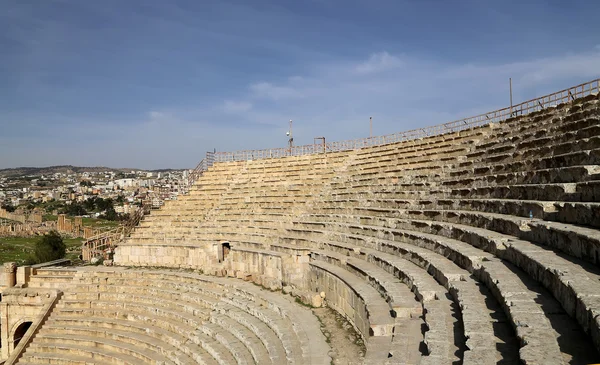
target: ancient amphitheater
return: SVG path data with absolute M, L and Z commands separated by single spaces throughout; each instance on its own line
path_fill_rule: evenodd
M 599 79 L 589 83 L 496 112 L 432 128 L 364 140 L 297 147 L 290 149 L 211 154 L 197 172 L 201 173 L 190 193 L 145 217 L 131 235 L 115 249 L 114 266 L 54 267 L 5 267 L 1 309 L 2 356 L 8 364 L 328 364 L 336 362 L 335 350 L 310 306 L 327 306 L 347 318 L 366 345 L 364 364 L 585 364 L 600 362 L 600 116 Z

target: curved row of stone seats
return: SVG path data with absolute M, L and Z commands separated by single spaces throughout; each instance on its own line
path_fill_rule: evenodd
M 597 230 L 570 224 L 551 222 L 535 219 L 525 219 L 521 217 L 505 214 L 459 210 L 446 210 L 442 211 L 436 210 L 396 210 L 389 215 L 417 220 L 428 220 L 462 224 L 482 228 L 541 245 L 546 246 L 574 257 L 596 264 L 600 264 L 600 237 Z
M 255 207 L 259 206 L 263 209 L 268 209 L 286 211 L 293 207 L 299 199 L 306 200 L 314 196 L 314 186 L 320 184 L 329 177 L 323 171 L 329 172 L 333 176 L 333 170 L 339 163 L 324 164 L 323 160 L 327 161 L 330 158 L 318 155 L 308 160 L 306 166 L 311 166 L 311 175 L 304 175 L 301 183 L 296 183 L 291 186 L 287 183 L 281 184 L 279 188 L 275 187 L 267 180 L 285 181 L 289 174 L 285 169 L 281 170 L 283 175 L 279 177 L 274 172 L 266 172 L 261 168 L 251 168 L 254 161 L 248 162 L 244 169 L 228 188 L 227 194 L 219 198 L 219 210 L 228 209 L 228 205 L 233 205 L 232 209 L 245 207 L 251 204 Z M 171 206 L 178 209 L 174 213 L 168 209 L 155 213 L 146 220 L 141 223 L 140 227 L 157 227 L 161 224 L 166 225 L 170 228 L 178 225 L 180 218 L 184 220 L 188 217 L 194 221 L 198 221 L 198 213 L 202 212 L 197 209 L 195 197 L 183 197 L 181 203 L 176 203 Z M 248 202 L 248 188 L 252 191 L 253 195 L 260 198 Z M 328 168 L 320 168 L 325 164 Z M 204 217 L 200 213 L 200 219 Z M 258 184 L 259 180 L 263 185 Z
M 247 235 L 269 237 L 267 236 L 278 237 L 282 232 L 283 222 L 290 220 L 288 215 L 284 213 L 276 213 L 270 212 L 269 214 L 261 213 L 261 218 L 248 219 L 246 213 L 240 213 L 228 215 L 222 215 L 216 218 L 214 222 L 208 222 L 200 226 L 196 223 L 190 222 L 182 223 L 175 227 L 166 226 L 150 227 L 142 229 L 135 235 L 134 239 L 136 243 L 167 242 L 173 242 L 177 241 L 188 242 L 209 241 L 226 240 L 233 240 L 237 239 L 239 235 Z
M 457 133 L 368 148 L 340 154 L 335 177 L 327 168 L 311 175 L 310 157 L 252 161 L 239 164 L 240 173 L 219 196 L 209 215 L 187 218 L 195 213 L 194 202 L 185 197 L 181 212 L 158 218 L 151 228 L 134 241 L 150 247 L 162 230 L 166 241 L 176 246 L 210 245 L 219 241 L 231 241 L 232 251 L 226 264 L 244 260 L 243 250 L 258 257 L 271 255 L 283 261 L 286 256 L 275 249 L 279 241 L 314 249 L 313 271 L 326 257 L 325 264 L 336 266 L 328 273 L 346 277 L 345 271 L 358 277 L 356 268 L 334 257 L 341 254 L 377 266 L 411 285 L 411 278 L 396 267 L 409 263 L 443 289 L 460 309 L 468 346 L 461 357 L 463 361 L 474 361 L 479 343 L 468 333 L 478 333 L 480 322 L 470 320 L 475 317 L 471 308 L 481 308 L 483 303 L 496 308 L 492 316 L 501 315 L 512 325 L 514 334 L 521 341 L 520 360 L 536 362 L 545 359 L 553 363 L 593 361 L 597 353 L 584 331 L 599 345 L 596 296 L 597 289 L 598 242 L 596 230 L 575 225 L 598 226 L 598 203 L 600 199 L 600 129 L 598 125 L 598 95 L 577 101 L 578 105 L 563 105 L 509 121 Z M 385 297 L 385 291 L 367 276 L 361 276 Z M 296 190 L 286 191 L 286 183 L 301 185 Z M 176 230 L 158 221 L 175 222 Z M 257 275 L 272 275 L 252 266 Z M 512 347 L 497 337 L 497 346 Z M 536 217 L 547 220 L 528 220 L 529 211 Z M 563 252 L 549 250 L 539 244 L 546 244 Z M 241 265 L 234 270 L 246 270 L 251 266 Z M 293 218 L 304 212 L 311 213 L 299 219 Z M 285 222 L 294 222 L 287 231 Z
M 512 118 L 501 123 L 506 127 L 496 133 L 498 138 L 479 145 L 476 149 L 485 149 L 497 147 L 501 148 L 506 142 L 506 140 L 518 141 L 530 137 L 532 132 L 537 132 L 542 128 L 556 128 L 560 131 L 564 132 L 582 129 L 590 125 L 588 121 L 598 116 L 597 105 L 598 96 L 592 95 L 575 101 L 580 105 L 567 104 L 563 104 L 536 112 L 520 118 Z
M 566 143 L 576 141 L 584 141 L 587 139 L 593 139 L 598 135 L 597 116 L 593 116 L 571 122 L 566 122 L 561 118 L 557 118 L 554 123 L 550 124 L 539 123 L 532 127 L 530 131 L 517 133 L 514 132 L 505 134 L 501 133 L 491 142 L 476 146 L 474 151 L 466 155 L 467 159 L 476 161 L 480 163 L 488 162 L 484 159 L 496 156 L 501 156 L 511 152 L 516 153 L 522 151 L 527 151 L 538 152 L 542 149 L 555 145 L 564 147 Z M 579 145 L 579 150 L 589 149 Z
M 206 339 L 196 336 L 190 342 L 190 337 L 201 324 L 200 320 L 209 317 L 206 313 L 203 318 L 197 318 L 201 313 L 198 309 L 194 309 L 195 313 L 189 314 L 185 309 L 191 307 L 183 305 L 168 296 L 180 294 L 156 289 L 149 293 L 142 295 L 148 291 L 145 287 L 127 286 L 120 287 L 113 285 L 105 286 L 106 291 L 92 292 L 99 287 L 86 284 L 74 287 L 75 292 L 69 294 L 63 302 L 59 304 L 58 323 L 64 322 L 64 316 L 78 320 L 82 318 L 94 318 L 109 321 L 113 319 L 125 319 L 140 326 L 160 326 L 163 331 L 168 331 L 168 338 L 172 341 L 178 335 L 183 339 L 174 345 L 183 348 L 189 356 L 195 356 L 196 362 L 210 357 L 205 346 L 222 359 L 223 349 L 215 349 L 214 344 L 207 343 Z M 162 350 L 169 349 L 168 343 L 159 342 L 157 347 Z M 132 340 L 139 346 L 144 345 L 137 336 L 131 335 Z M 53 315 L 48 323 L 52 326 L 55 319 Z M 162 298 L 160 302 L 155 301 L 157 297 Z M 208 306 L 203 311 L 208 312 Z M 88 297 L 91 291 L 92 297 Z M 173 331 L 177 331 L 174 336 Z
M 396 330 L 401 331 L 385 300 L 374 288 L 358 277 L 344 270 L 323 261 L 312 261 L 310 264 L 309 279 L 311 287 L 326 293 L 327 305 L 345 316 L 363 337 L 367 350 L 365 361 L 374 361 L 384 359 L 393 361 L 410 358 L 418 359 L 420 353 L 418 347 L 413 348 L 409 353 L 401 354 L 396 354 L 393 347 L 393 338 Z M 414 331 L 411 336 L 422 337 L 419 327 L 411 326 Z
M 514 172 L 489 173 L 495 170 L 495 166 L 487 166 L 483 168 L 463 170 L 450 173 L 456 178 L 450 179 L 446 179 L 440 184 L 450 187 L 463 186 L 467 184 L 474 186 L 482 186 L 496 184 L 501 185 L 526 184 L 567 183 L 575 181 L 581 182 L 584 181 L 597 180 L 600 176 L 600 168 L 596 165 L 578 165 L 562 167 L 555 167 L 536 169 L 530 169 L 525 171 L 521 171 L 523 163 L 519 162 Z M 530 161 L 529 168 L 535 166 L 535 161 Z M 506 171 L 507 164 L 498 165 Z M 552 159 L 556 160 L 557 156 L 546 159 L 548 160 Z
M 478 165 L 483 165 L 501 162 L 505 160 L 518 161 L 524 159 L 529 159 L 538 158 L 542 156 L 547 156 L 550 150 L 557 154 L 563 154 L 569 152 L 591 150 L 597 149 L 600 145 L 598 138 L 598 126 L 593 126 L 585 129 L 572 132 L 564 132 L 557 136 L 544 136 L 518 143 L 512 144 L 502 148 L 501 153 L 496 150 L 482 150 L 478 151 L 476 156 L 467 155 L 472 161 L 475 157 Z
M 458 145 L 470 145 L 476 143 L 486 138 L 491 129 L 487 126 L 481 127 L 471 128 L 456 132 L 433 136 L 423 137 L 412 140 L 392 143 L 355 150 L 356 156 L 354 160 L 357 164 L 371 160 L 384 159 L 390 158 L 394 159 L 398 157 L 414 157 L 433 152 L 456 149 Z
M 383 213 L 389 209 L 401 209 L 414 210 L 418 209 L 429 210 L 447 210 L 484 212 L 511 215 L 516 217 L 538 218 L 547 221 L 575 224 L 582 226 L 598 227 L 600 214 L 600 203 L 591 202 L 568 202 L 552 200 L 550 201 L 485 198 L 441 198 L 433 197 L 429 199 L 398 199 L 387 197 L 369 197 L 361 200 L 351 199 L 330 202 L 326 208 L 320 208 L 323 212 L 336 208 L 340 213 L 344 210 L 352 210 L 359 203 L 361 207 L 355 209 L 376 209 L 381 208 Z M 568 225 L 562 228 L 572 227 Z
M 300 213 L 302 212 L 292 208 L 299 203 L 290 203 L 288 205 L 278 206 L 274 203 L 265 204 L 261 207 L 247 211 L 243 209 L 233 209 L 223 210 L 210 221 L 201 222 L 194 220 L 185 220 L 181 219 L 159 223 L 150 223 L 140 228 L 128 241 L 141 242 L 153 238 L 157 240 L 165 239 L 190 238 L 199 235 L 205 236 L 210 235 L 217 229 L 230 225 L 233 227 L 240 227 L 233 221 L 237 219 L 243 219 L 249 216 L 256 217 L 249 221 L 249 226 L 245 229 L 252 229 L 254 225 L 257 230 L 261 231 L 265 230 L 270 231 L 276 230 L 281 226 L 281 222 L 289 221 L 293 211 Z
M 178 272 L 117 270 L 95 272 L 82 270 L 58 273 L 53 270 L 42 270 L 31 279 L 30 286 L 59 287 L 66 293 L 21 359 L 25 363 L 40 363 L 41 359 L 57 355 L 66 359 L 74 355 L 91 363 L 97 360 L 104 363 L 223 364 L 285 363 L 320 364 L 329 363 L 328 346 L 319 329 L 319 324 L 309 311 L 284 298 L 243 282 Z
M 559 134 L 558 138 L 562 138 L 563 141 L 562 146 L 565 152 L 581 149 L 589 149 L 598 146 L 598 142 L 596 141 L 597 129 L 597 120 L 590 120 L 588 127 L 573 133 Z M 465 156 L 468 157 L 467 161 L 460 162 L 460 166 L 468 166 L 476 163 L 482 166 L 489 164 L 489 161 L 482 161 L 481 156 L 486 154 L 486 150 L 474 152 Z M 536 153 L 528 153 L 531 155 L 540 154 L 545 156 L 548 151 L 539 148 L 534 141 L 528 141 L 529 146 L 528 150 L 537 151 Z M 567 143 L 564 141 L 572 142 L 573 139 L 579 139 L 580 143 L 575 146 L 571 143 Z M 515 157 L 511 154 L 504 153 L 499 155 L 512 158 L 514 161 Z M 546 136 L 542 138 L 547 142 L 553 142 L 552 138 Z M 523 154 L 522 151 L 517 151 L 519 152 L 516 156 L 517 159 L 524 155 L 527 156 L 528 154 Z M 560 151 L 560 148 L 553 146 L 554 152 L 556 155 L 556 151 Z M 497 143 L 499 142 L 496 140 L 503 138 L 491 139 Z M 592 140 L 586 140 L 590 136 Z M 498 158 L 497 155 L 492 158 Z
M 439 329 L 441 321 L 436 322 L 429 319 L 427 323 L 423 321 L 423 308 L 405 284 L 397 282 L 393 275 L 370 263 L 353 262 L 346 257 L 335 253 L 322 250 L 314 250 L 312 255 L 310 285 L 317 290 L 326 290 L 329 306 L 346 315 L 362 334 L 367 346 L 366 363 L 384 360 L 417 363 L 421 355 L 422 346 L 427 341 L 430 346 L 426 351 L 428 355 L 451 358 L 457 349 L 452 341 L 453 336 L 449 336 L 444 349 L 432 347 L 433 336 L 429 335 Z M 400 352 L 396 347 L 408 338 L 412 339 L 406 345 L 412 344 L 412 347 L 406 346 Z M 429 325 L 430 332 L 426 332 L 423 339 L 422 324 Z M 340 286 L 344 287 L 347 295 L 340 295 Z M 445 325 L 441 329 L 447 330 Z M 365 318 L 369 323 L 364 323 Z M 333 263 L 336 267 L 327 263 Z M 357 301 L 362 305 L 357 305 Z
M 469 197 L 473 198 L 482 197 L 489 197 L 495 199 L 516 199 L 531 200 L 552 201 L 559 200 L 567 202 L 596 202 L 600 197 L 600 181 L 589 181 L 578 183 L 562 183 L 511 185 L 500 185 L 479 187 L 452 189 L 451 195 L 462 197 Z
M 146 274 L 163 280 L 167 277 L 175 277 L 175 281 L 179 282 L 183 281 L 195 285 L 199 279 L 213 285 L 218 285 L 230 293 L 224 297 L 218 297 L 222 301 L 216 306 L 221 309 L 226 308 L 223 302 L 227 302 L 239 307 L 236 303 L 243 301 L 243 308 L 254 308 L 251 314 L 266 323 L 279 337 L 273 337 L 272 343 L 280 342 L 284 344 L 296 341 L 285 348 L 288 357 L 287 361 L 293 362 L 301 352 L 302 363 L 320 363 L 328 359 L 326 355 L 328 348 L 324 341 L 324 337 L 318 332 L 319 324 L 309 311 L 297 310 L 296 305 L 290 302 L 288 298 L 280 298 L 276 295 L 271 295 L 266 291 L 245 283 L 239 283 L 235 281 L 222 280 L 215 278 L 199 277 L 198 275 L 165 273 L 150 273 Z M 264 337 L 266 334 L 257 333 L 257 337 Z M 271 309 L 271 311 L 263 311 L 263 307 Z M 308 333 L 314 333 L 309 339 Z M 252 301 L 256 302 L 253 306 Z M 291 328 L 290 323 L 294 324 Z
M 462 171 L 472 172 L 476 175 L 482 172 L 492 171 L 497 172 L 502 165 L 525 167 L 518 163 L 523 160 L 535 162 L 549 162 L 548 157 L 553 157 L 564 156 L 557 161 L 569 163 L 558 167 L 564 167 L 577 164 L 595 164 L 596 160 L 589 160 L 585 163 L 585 155 L 597 155 L 597 150 L 600 145 L 599 136 L 599 129 L 596 125 L 572 132 L 555 131 L 556 135 L 546 135 L 553 131 L 541 130 L 542 136 L 536 135 L 531 139 L 521 144 L 509 144 L 510 148 L 506 147 L 499 153 L 494 150 L 480 150 L 458 165 L 459 170 L 450 174 L 460 175 Z M 534 165 L 528 166 L 528 170 L 541 167 Z M 597 125 L 598 119 L 589 122 Z
M 503 358 L 510 359 L 510 349 L 501 354 L 496 349 L 513 346 L 512 352 L 516 352 L 516 344 L 504 344 L 511 331 L 507 324 L 498 322 L 500 318 L 504 318 L 499 308 L 490 308 L 491 294 L 483 289 L 471 278 L 470 274 L 437 254 L 420 252 L 396 256 L 382 251 L 369 248 L 364 244 L 359 244 L 354 240 L 348 241 L 332 238 L 332 232 L 320 234 L 325 238 L 316 238 L 318 231 L 313 227 L 306 230 L 310 238 L 289 238 L 299 244 L 316 244 L 327 250 L 326 256 L 336 256 L 331 251 L 338 252 L 348 256 L 343 260 L 339 258 L 339 262 L 345 261 L 346 265 L 365 272 L 364 265 L 374 262 L 393 273 L 404 282 L 412 286 L 418 297 L 422 299 L 426 313 L 434 313 L 427 303 L 430 298 L 443 298 L 450 294 L 462 316 L 468 351 L 464 352 L 464 363 L 490 363 Z M 435 323 L 429 326 L 433 333 L 438 333 Z M 379 280 L 367 277 L 367 282 L 378 282 Z M 496 333 L 502 333 L 502 338 L 496 338 Z M 436 308 L 436 313 L 441 310 Z
M 322 231 L 321 235 L 336 243 L 324 243 L 344 247 L 351 255 L 358 251 L 367 258 L 372 255 L 376 257 L 386 255 L 385 252 L 402 257 L 424 266 L 441 282 L 452 283 L 449 279 L 447 257 L 474 275 L 477 279 L 488 287 L 500 303 L 504 303 L 504 310 L 511 321 L 517 335 L 526 346 L 521 349 L 520 356 L 523 361 L 538 361 L 543 358 L 553 363 L 560 363 L 561 357 L 567 359 L 572 356 L 576 358 L 582 353 L 596 354 L 577 325 L 568 321 L 564 312 L 561 317 L 555 313 L 561 313 L 560 307 L 547 292 L 540 288 L 536 289 L 533 280 L 528 278 L 514 267 L 501 262 L 493 256 L 458 240 L 397 228 L 388 228 L 384 223 L 390 218 L 381 218 L 382 225 L 378 226 L 342 222 L 362 219 L 352 216 L 337 216 L 338 221 L 327 226 L 331 231 Z M 567 336 L 578 335 L 577 342 L 564 343 Z M 432 261 L 433 251 L 443 255 Z M 305 230 L 314 236 L 316 232 L 314 227 Z M 586 343 L 587 347 L 582 345 L 583 349 L 575 347 L 578 343 Z M 555 322 L 563 323 L 557 331 Z M 319 218 L 317 225 L 323 225 L 323 219 Z M 378 238 L 373 242 L 373 236 Z M 545 318 L 551 318 L 550 322 Z
M 487 197 L 495 199 L 503 198 L 548 200 L 592 201 L 598 198 L 599 192 L 598 180 L 593 180 L 598 177 L 598 168 L 595 164 L 593 167 L 579 167 L 580 175 L 574 175 L 575 180 L 578 176 L 582 179 L 574 182 L 563 174 L 553 171 L 543 170 L 541 179 L 545 179 L 540 183 L 501 185 L 490 183 L 480 187 L 474 182 L 474 178 L 465 178 L 460 181 L 453 180 L 447 188 L 436 189 L 436 182 L 423 183 L 418 182 L 413 185 L 400 181 L 395 183 L 392 181 L 378 191 L 369 186 L 369 179 L 353 180 L 347 182 L 345 187 L 332 192 L 332 197 L 338 198 L 358 193 L 377 194 L 387 194 L 397 199 L 398 192 L 408 195 L 421 191 L 426 191 L 429 187 L 429 198 L 438 197 L 448 198 L 454 195 L 461 197 L 483 198 Z M 521 180 L 516 182 L 524 182 L 526 174 L 518 172 L 512 172 L 509 177 Z M 445 182 L 441 180 L 441 186 L 446 186 Z M 560 183 L 553 183 L 555 177 Z M 457 185 L 464 187 L 453 187 Z M 598 154 L 600 158 L 600 149 Z
M 440 289 L 439 285 L 425 273 L 425 284 L 422 278 L 415 278 L 411 271 L 419 268 L 408 262 L 409 269 L 401 269 L 408 273 L 404 281 L 413 287 L 414 293 L 393 274 L 372 263 L 361 260 L 355 260 L 329 250 L 312 249 L 314 259 L 310 261 L 309 287 L 316 293 L 325 292 L 328 306 L 334 308 L 348 319 L 362 336 L 367 347 L 365 363 L 387 363 L 418 364 L 423 350 L 427 355 L 426 359 L 422 359 L 421 363 L 434 363 L 441 360 L 458 359 L 453 353 L 462 351 L 454 344 L 454 327 L 457 321 L 452 316 L 451 301 L 444 297 L 438 299 L 434 289 Z M 295 246 L 275 244 L 265 246 L 261 243 L 242 242 L 243 247 L 233 246 L 230 255 L 234 255 L 238 252 L 252 252 L 258 254 L 257 263 L 271 255 L 277 255 Z M 422 329 L 423 305 L 415 299 L 415 295 L 425 302 L 441 300 L 445 305 L 438 305 L 431 303 L 424 305 L 430 311 L 436 306 L 435 314 L 429 311 L 426 324 L 429 328 L 423 340 Z M 235 265 L 231 268 L 236 274 L 255 273 L 260 270 L 246 264 L 239 269 L 248 271 L 240 273 Z M 245 262 L 249 260 L 248 255 L 244 255 Z M 464 343 L 463 339 L 457 341 Z
M 551 251 L 534 246 L 529 242 L 511 238 L 498 237 L 501 241 L 495 243 L 500 251 L 504 251 L 503 247 L 507 247 L 506 251 L 512 251 L 517 247 L 518 253 L 499 254 L 488 247 L 493 247 L 489 241 L 490 235 L 500 236 L 499 234 L 482 229 L 456 224 L 445 224 L 441 225 L 430 221 L 417 221 L 413 219 L 404 223 L 407 229 L 418 229 L 428 233 L 427 227 L 435 227 L 432 232 L 452 232 L 444 234 L 449 237 L 457 237 L 466 241 L 473 240 L 473 244 L 478 244 L 503 258 L 508 259 L 521 267 L 535 278 L 540 281 L 555 295 L 556 299 L 560 301 L 567 312 L 579 320 L 585 330 L 589 329 L 588 319 L 581 320 L 581 315 L 574 313 L 576 309 L 585 313 L 586 309 L 594 311 L 593 299 L 589 296 L 594 290 L 590 290 L 589 284 L 594 284 L 597 280 L 594 273 L 594 269 L 582 262 L 575 262 L 576 266 L 572 265 L 574 258 L 562 259 L 562 265 L 556 254 Z M 590 277 L 591 281 L 579 280 L 580 285 L 575 285 L 575 288 L 565 286 L 576 277 L 583 278 Z M 565 271 L 571 272 L 573 276 L 563 278 Z M 552 268 L 554 275 L 543 272 Z M 563 279 L 563 284 L 556 283 L 559 279 Z M 581 304 L 574 301 L 587 302 Z M 565 296 L 570 291 L 571 295 Z M 479 235 L 477 239 L 474 235 Z
M 391 156 L 395 156 L 404 152 L 411 154 L 415 152 L 419 153 L 458 145 L 456 144 L 472 143 L 485 136 L 488 131 L 488 128 L 472 128 L 458 132 L 445 134 L 437 136 L 433 136 L 400 142 L 375 146 L 357 150 L 355 159 L 358 163 L 362 160 L 377 158 L 385 158 Z
M 142 240 L 154 236 L 156 231 L 160 229 L 160 224 L 156 223 L 161 220 L 165 222 L 164 228 L 167 230 L 171 230 L 172 226 L 178 226 L 178 220 L 173 220 L 174 217 L 178 217 L 187 211 L 191 214 L 197 213 L 191 205 L 189 209 L 181 209 L 178 213 L 174 214 L 167 212 L 163 213 L 171 218 L 170 220 L 158 215 L 162 213 L 155 214 L 157 217 L 152 217 L 146 222 L 142 222 L 141 227 L 147 228 L 148 227 L 153 227 L 153 229 L 146 233 L 141 237 L 137 236 L 141 233 L 134 232 L 130 241 L 134 241 L 138 238 L 142 238 Z M 278 195 L 271 196 L 266 200 L 271 199 L 271 202 L 260 204 L 260 201 L 247 202 L 244 200 L 242 207 L 247 206 L 252 206 L 253 208 L 251 213 L 256 214 L 256 207 L 263 205 L 262 210 L 272 209 L 276 211 L 284 212 L 290 210 L 288 209 L 298 203 L 296 202 L 298 201 L 290 200 L 287 207 L 282 205 L 282 202 L 276 203 L 277 199 L 281 200 L 282 196 L 283 195 L 289 195 L 289 191 L 284 191 L 282 195 L 280 191 Z M 227 204 L 223 204 L 229 199 L 226 196 L 221 203 L 219 209 L 223 208 L 227 209 Z M 171 237 L 171 234 L 162 232 L 162 237 Z M 238 205 L 233 207 L 233 209 L 241 207 Z M 218 215 L 225 216 L 222 212 Z M 289 163 L 284 166 L 289 167 Z M 307 198 L 304 196 L 300 198 Z
M 149 306 L 151 304 L 150 302 Z M 214 350 L 213 351 L 214 353 Z
M 441 184 L 450 188 L 458 186 L 485 184 L 492 185 L 495 181 L 512 184 L 518 184 L 535 183 L 542 184 L 554 181 L 559 182 L 573 182 L 578 177 L 588 180 L 593 180 L 598 174 L 597 166 L 600 161 L 600 149 L 585 151 L 581 153 L 575 152 L 564 155 L 556 155 L 549 157 L 524 161 L 511 162 L 507 169 L 507 164 L 487 165 L 480 168 L 471 167 L 467 169 L 462 168 L 455 172 L 449 171 L 451 175 L 455 174 L 456 178 L 452 179 L 439 179 Z M 345 187 L 346 191 L 354 186 L 368 188 L 367 184 L 373 180 L 370 175 L 359 174 L 346 183 L 351 185 Z M 414 181 L 412 176 L 399 175 L 394 177 L 409 184 Z M 566 156 L 579 156 L 583 159 L 565 161 Z M 430 179 L 424 181 L 430 184 L 436 183 Z M 571 170 L 561 171 L 563 167 L 569 167 Z M 336 182 L 338 186 L 345 182 Z M 542 166 L 538 166 L 539 162 L 543 162 Z M 423 179 L 415 182 L 423 183 Z M 536 176 L 539 169 L 540 175 Z M 573 171 L 573 175 L 568 173 Z
M 569 315 L 577 319 L 585 331 L 589 333 L 598 347 L 600 324 L 596 320 L 596 314 L 600 309 L 596 294 L 600 291 L 600 270 L 574 257 L 581 257 L 597 264 L 598 245 L 586 253 L 585 246 L 579 245 L 581 238 L 573 235 L 568 229 L 562 232 L 565 238 L 559 239 L 547 231 L 549 222 L 538 222 L 542 233 L 524 229 L 524 240 L 508 232 L 511 226 L 498 222 L 490 221 L 488 225 L 489 230 L 471 226 L 473 215 L 456 215 L 455 224 L 444 220 L 435 220 L 441 216 L 435 216 L 433 221 L 412 219 L 403 224 L 426 230 L 438 231 L 446 235 L 459 236 L 464 240 L 470 240 L 498 256 L 511 262 L 520 267 L 545 286 L 562 305 Z M 559 243 L 555 248 L 564 250 L 571 255 L 565 256 L 544 245 Z M 586 228 L 571 227 L 580 232 Z M 526 225 L 531 228 L 536 222 L 530 222 Z M 572 236 L 579 240 L 571 243 Z M 595 237 L 583 236 L 589 240 Z M 596 243 L 599 238 L 596 231 Z
M 461 147 L 449 146 L 430 151 L 426 153 L 402 154 L 398 154 L 383 159 L 372 156 L 361 161 L 355 161 L 351 166 L 350 171 L 360 169 L 364 173 L 370 173 L 385 167 L 392 165 L 397 169 L 409 166 L 417 166 L 420 164 L 424 164 L 430 166 L 435 163 L 442 163 L 446 161 L 451 161 L 460 156 L 464 156 L 469 149 L 466 147 Z
M 600 203 L 525 200 L 482 198 L 469 198 L 461 199 L 443 198 L 421 199 L 367 198 L 360 201 L 361 207 L 357 207 L 357 200 L 349 200 L 328 202 L 327 209 L 321 208 L 321 212 L 334 209 L 339 213 L 349 212 L 355 209 L 361 210 L 378 209 L 386 210 L 391 209 L 413 210 L 417 209 L 430 210 L 462 210 L 495 213 L 530 218 L 530 216 L 547 221 L 567 223 L 598 228 L 600 224 Z
M 541 184 L 553 181 L 558 183 L 562 182 L 583 181 L 576 180 L 579 176 L 586 180 L 591 180 L 597 177 L 600 160 L 600 149 L 589 150 L 572 152 L 525 160 L 475 166 L 470 162 L 458 162 L 457 167 L 447 166 L 442 166 L 433 162 L 423 167 L 415 166 L 404 168 L 393 166 L 366 174 L 361 172 L 353 176 L 349 182 L 353 184 L 365 184 L 376 179 L 380 181 L 394 180 L 416 182 L 438 182 L 449 187 L 492 184 L 496 182 L 507 184 L 515 184 L 536 183 Z M 348 182 L 342 181 L 334 181 L 331 186 L 342 187 Z M 441 178 L 449 174 L 452 178 Z

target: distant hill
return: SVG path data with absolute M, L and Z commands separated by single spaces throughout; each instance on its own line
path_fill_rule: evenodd
M 164 173 L 162 172 L 167 172 L 180 171 L 185 169 L 174 169 L 168 168 L 170 169 L 160 169 L 148 170 L 146 171 L 155 172 L 159 172 Z
M 133 170 L 138 170 L 140 169 L 122 168 L 96 167 L 81 167 L 69 165 L 63 165 L 59 166 L 39 167 L 21 167 L 5 169 L 0 169 L 0 176 L 10 177 L 13 176 L 42 175 L 58 173 L 65 173 L 67 174 L 72 173 L 95 172 L 111 171 L 118 172 L 125 172 Z
M 59 165 L 61 166 L 37 167 L 21 167 L 4 169 L 0 169 L 0 177 L 12 177 L 32 175 L 47 175 L 57 173 L 63 173 L 67 174 L 71 173 L 98 172 L 111 171 L 116 173 L 121 172 L 139 171 L 164 172 L 180 171 L 184 169 L 164 169 L 146 170 L 134 168 L 113 168 L 101 166 L 93 167 L 81 167 L 69 165 Z

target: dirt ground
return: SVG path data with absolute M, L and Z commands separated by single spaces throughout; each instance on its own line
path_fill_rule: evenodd
M 312 308 L 313 313 L 320 319 L 322 331 L 328 340 L 331 348 L 330 355 L 333 359 L 333 364 L 340 365 L 359 365 L 363 363 L 365 352 L 365 346 L 361 338 L 356 332 L 349 322 L 336 312 L 329 308 Z

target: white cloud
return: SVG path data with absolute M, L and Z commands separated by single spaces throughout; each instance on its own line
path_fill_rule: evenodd
M 565 88 L 597 76 L 597 66 L 600 62 L 600 52 L 560 55 L 554 57 L 499 64 L 446 64 L 429 60 L 394 55 L 384 51 L 370 56 L 366 60 L 350 62 L 343 60 L 324 65 L 314 65 L 311 73 L 286 77 L 279 80 L 264 81 L 250 85 L 248 95 L 240 100 L 255 101 L 252 108 L 244 116 L 246 122 L 269 123 L 286 128 L 285 121 L 293 118 L 296 141 L 300 144 L 312 143 L 312 137 L 324 135 L 329 140 L 341 140 L 366 136 L 369 116 L 374 116 L 375 124 L 374 134 L 385 134 L 442 123 L 505 107 L 508 103 L 508 78 L 513 77 L 515 103 Z M 266 148 L 272 145 L 256 145 L 244 144 L 242 148 Z M 278 103 L 262 103 L 261 97 Z
M 403 66 L 404 63 L 398 57 L 390 55 L 387 51 L 376 53 L 371 55 L 368 60 L 360 64 L 355 67 L 356 72 L 363 74 L 367 74 L 385 71 L 394 69 Z
M 222 110 L 227 113 L 241 113 L 250 111 L 252 109 L 253 105 L 252 103 L 245 101 L 234 101 L 228 100 L 224 102 L 222 106 Z
M 267 82 L 261 82 L 250 85 L 250 89 L 254 96 L 261 98 L 266 98 L 274 100 L 288 99 L 293 98 L 297 98 L 302 96 L 297 90 L 291 87 L 287 86 L 277 86 L 271 83 Z
M 150 111 L 148 114 L 151 121 L 156 121 L 164 119 L 166 116 L 166 114 L 162 112 L 156 111 Z
M 508 105 L 508 76 L 513 78 L 515 103 L 556 91 L 599 76 L 597 66 L 600 62 L 600 50 L 575 54 L 557 55 L 553 57 L 493 64 L 458 64 L 444 63 L 381 52 L 358 60 L 339 59 L 332 63 L 307 65 L 308 72 L 300 74 L 296 71 L 288 77 L 262 81 L 249 85 L 245 95 L 227 95 L 213 104 L 155 107 L 134 121 L 117 125 L 123 140 L 114 140 L 115 128 L 108 129 L 103 140 L 92 145 L 103 146 L 109 139 L 115 146 L 101 158 L 136 167 L 145 165 L 126 161 L 145 161 L 146 166 L 170 166 L 175 165 L 191 167 L 203 158 L 205 151 L 213 148 L 222 151 L 284 147 L 288 141 L 285 135 L 290 118 L 294 120 L 294 137 L 297 145 L 311 144 L 315 136 L 325 136 L 328 142 L 369 136 L 369 116 L 373 116 L 374 135 L 383 135 L 447 122 L 504 107 Z M 85 155 L 73 149 L 72 155 L 102 164 L 111 164 L 90 153 Z M 81 124 L 81 128 L 64 128 L 75 137 L 87 130 L 93 121 L 89 120 Z M 6 148 L 4 156 L 15 156 L 11 152 L 16 143 L 0 140 L 0 152 Z M 129 139 L 133 134 L 142 142 L 134 148 Z M 17 162 L 0 159 L 0 164 L 10 165 Z M 55 116 L 52 120 L 61 120 L 63 116 Z M 32 123 L 40 117 L 32 115 Z M 37 164 L 49 164 L 44 159 Z M 23 136 L 29 132 L 24 127 Z M 102 119 L 95 124 L 102 126 Z M 95 152 L 101 147 L 90 149 Z
M 459 80 L 476 80 L 479 84 L 486 78 L 502 78 L 507 79 L 511 77 L 515 80 L 519 80 L 522 84 L 531 85 L 538 83 L 561 79 L 576 78 L 590 78 L 597 77 L 598 73 L 598 66 L 600 63 L 600 52 L 595 51 L 576 54 L 570 54 L 504 64 L 486 65 L 478 65 L 470 64 L 447 67 L 440 75 L 444 78 Z

